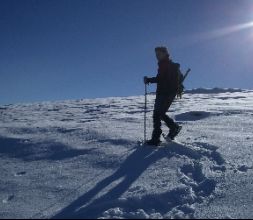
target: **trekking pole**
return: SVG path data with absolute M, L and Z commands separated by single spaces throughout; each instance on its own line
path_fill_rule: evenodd
M 144 144 L 146 141 L 146 120 L 147 106 L 147 85 L 145 82 L 145 98 L 144 113 Z

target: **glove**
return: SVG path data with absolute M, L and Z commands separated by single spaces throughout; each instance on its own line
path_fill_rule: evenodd
M 144 84 L 149 84 L 150 82 L 149 83 L 149 79 L 146 75 L 144 78 Z

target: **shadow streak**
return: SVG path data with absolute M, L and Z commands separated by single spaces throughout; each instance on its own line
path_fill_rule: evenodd
M 25 161 L 49 160 L 62 160 L 84 155 L 91 153 L 95 149 L 74 149 L 69 146 L 56 142 L 43 142 L 35 143 L 27 142 L 26 143 L 24 139 L 14 138 L 0 137 L 0 156 L 8 156 L 6 157 L 21 159 Z
M 101 213 L 106 210 L 106 206 L 100 204 L 108 204 L 108 201 L 113 201 L 118 199 L 122 194 L 126 192 L 129 188 L 141 175 L 148 167 L 157 161 L 165 157 L 172 157 L 172 155 L 166 155 L 162 149 L 157 149 L 140 147 L 132 153 L 128 157 L 117 171 L 110 176 L 97 183 L 95 187 L 90 190 L 66 207 L 53 217 L 53 219 L 64 218 L 95 218 L 97 214 Z M 123 176 L 124 178 L 121 182 L 102 196 L 96 199 L 91 202 L 91 201 L 96 195 L 107 187 L 114 182 L 122 178 Z M 92 202 L 89 204 L 87 203 Z
M 201 158 L 201 154 L 190 148 L 186 146 L 176 143 L 174 143 L 168 146 L 170 147 L 160 148 L 155 149 L 147 147 L 147 148 L 142 147 L 137 149 L 131 154 L 128 157 L 117 171 L 110 176 L 97 183 L 95 187 L 90 190 L 66 207 L 53 217 L 54 219 L 63 218 L 84 218 L 91 219 L 99 217 L 98 215 L 102 213 L 110 208 L 115 205 L 114 202 L 115 200 L 118 206 L 120 196 L 126 192 L 129 188 L 141 175 L 148 167 L 164 157 L 170 158 L 175 156 L 175 152 L 178 155 L 185 156 L 192 159 L 197 160 Z M 171 201 L 172 207 L 176 204 L 183 203 L 176 200 L 174 202 L 169 199 L 175 199 L 176 196 L 181 196 L 185 195 L 185 189 L 176 189 L 176 190 L 159 195 L 162 196 L 170 196 L 171 198 L 164 199 L 164 201 Z M 92 201 L 99 193 L 111 184 L 116 181 L 121 179 L 123 176 L 124 178 L 120 183 L 111 189 L 106 193 L 102 196 Z M 138 207 L 145 206 L 145 204 L 141 205 L 139 202 L 143 200 L 147 204 L 148 203 L 147 198 L 153 198 L 152 207 L 156 207 L 155 202 L 158 195 L 148 195 L 144 197 L 138 202 L 133 202 L 132 204 L 133 206 L 139 203 Z M 159 207 L 160 206 L 164 208 L 165 204 L 159 203 Z

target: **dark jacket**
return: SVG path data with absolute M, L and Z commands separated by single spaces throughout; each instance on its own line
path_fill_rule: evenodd
M 157 83 L 157 87 L 156 94 L 159 95 L 167 95 L 176 94 L 178 89 L 179 81 L 179 77 L 178 72 L 180 68 L 180 64 L 172 62 L 171 60 L 167 59 L 166 58 L 165 60 L 158 62 L 158 73 L 156 77 L 149 78 L 148 81 L 150 83 Z

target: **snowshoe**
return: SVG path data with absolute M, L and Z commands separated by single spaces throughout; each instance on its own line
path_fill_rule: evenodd
M 156 140 L 152 139 L 147 141 L 146 140 L 145 144 L 151 146 L 158 146 L 162 143 L 161 142 L 160 140 Z

